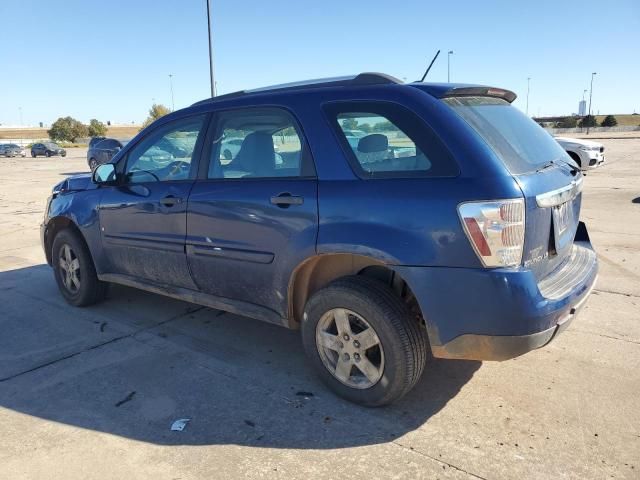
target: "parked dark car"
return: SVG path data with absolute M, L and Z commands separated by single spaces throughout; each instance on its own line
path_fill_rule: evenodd
M 26 153 L 23 147 L 16 144 L 0 144 L 0 155 L 7 157 L 15 157 L 17 156 L 26 157 Z
M 98 141 L 93 142 L 93 144 L 90 143 L 87 153 L 87 162 L 91 170 L 94 170 L 99 164 L 108 163 L 111 159 L 119 150 L 123 148 L 125 141 L 124 143 L 116 139 L 110 138 L 103 138 Z
M 61 293 L 71 305 L 84 306 L 101 300 L 110 281 L 301 330 L 302 342 L 309 359 L 323 381 L 340 396 L 369 407 L 387 404 L 405 395 L 418 381 L 429 356 L 454 359 L 505 360 L 545 345 L 566 328 L 584 304 L 596 281 L 597 261 L 585 224 L 579 221 L 583 175 L 555 140 L 511 104 L 517 95 L 501 88 L 451 84 L 403 83 L 387 75 L 367 73 L 352 77 L 241 92 L 205 100 L 156 120 L 92 175 L 71 176 L 54 187 L 42 227 L 43 247 Z M 240 136 L 243 142 L 230 162 L 222 147 Z M 354 143 L 353 126 L 366 133 Z M 278 142 L 280 162 L 275 155 L 274 139 Z
M 42 143 L 36 143 L 32 145 L 31 150 L 31 156 L 35 157 L 39 155 L 43 155 L 47 157 L 56 156 L 58 155 L 64 157 L 66 156 L 66 150 L 58 145 L 52 142 L 46 142 Z

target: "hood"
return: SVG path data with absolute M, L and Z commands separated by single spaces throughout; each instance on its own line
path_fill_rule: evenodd
M 92 176 L 91 173 L 84 173 L 82 174 L 74 175 L 67 178 L 63 181 L 56 185 L 53 189 L 53 193 L 60 193 L 74 191 L 80 191 L 88 189 L 94 185 L 91 179 Z
M 586 146 L 591 147 L 602 147 L 602 144 L 600 143 L 589 140 L 572 138 L 562 137 L 554 137 L 556 141 L 557 141 L 561 144 L 573 144 Z

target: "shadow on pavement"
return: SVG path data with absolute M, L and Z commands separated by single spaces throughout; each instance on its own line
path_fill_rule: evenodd
M 387 442 L 419 428 L 453 399 L 479 368 L 481 362 L 432 360 L 418 385 L 405 398 L 388 408 L 366 409 L 337 398 L 317 380 L 305 359 L 298 332 L 127 288 L 112 286 L 108 300 L 94 307 L 79 309 L 66 305 L 58 293 L 49 266 L 41 265 L 0 273 L 0 301 L 6 307 L 0 323 L 0 407 L 54 422 L 157 444 L 176 445 L 232 444 L 293 449 L 329 449 Z M 173 420 L 190 418 L 183 432 L 170 431 Z

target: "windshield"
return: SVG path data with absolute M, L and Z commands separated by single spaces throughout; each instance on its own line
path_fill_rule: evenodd
M 503 161 L 508 169 L 513 174 L 524 174 L 535 170 L 551 162 L 574 163 L 559 144 L 546 131 L 527 116 L 504 100 L 496 98 L 471 96 L 445 98 L 444 102 L 454 109 L 467 123 L 477 131 Z
M 59 146 L 57 144 L 53 143 L 45 143 L 44 145 L 49 148 L 59 148 Z

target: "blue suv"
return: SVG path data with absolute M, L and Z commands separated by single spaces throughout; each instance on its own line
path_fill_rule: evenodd
M 579 168 L 553 138 L 511 104 L 516 94 L 500 88 L 453 84 L 403 83 L 385 74 L 365 73 L 356 76 L 292 84 L 234 93 L 205 100 L 165 116 L 148 127 L 91 175 L 72 176 L 54 187 L 41 230 L 44 249 L 62 295 L 71 305 L 84 306 L 103 300 L 108 283 L 122 284 L 300 330 L 305 350 L 322 380 L 339 395 L 363 405 L 378 406 L 396 401 L 414 387 L 430 357 L 504 361 L 546 344 L 566 328 L 588 296 L 596 281 L 597 261 L 584 223 L 579 221 L 583 178 Z

